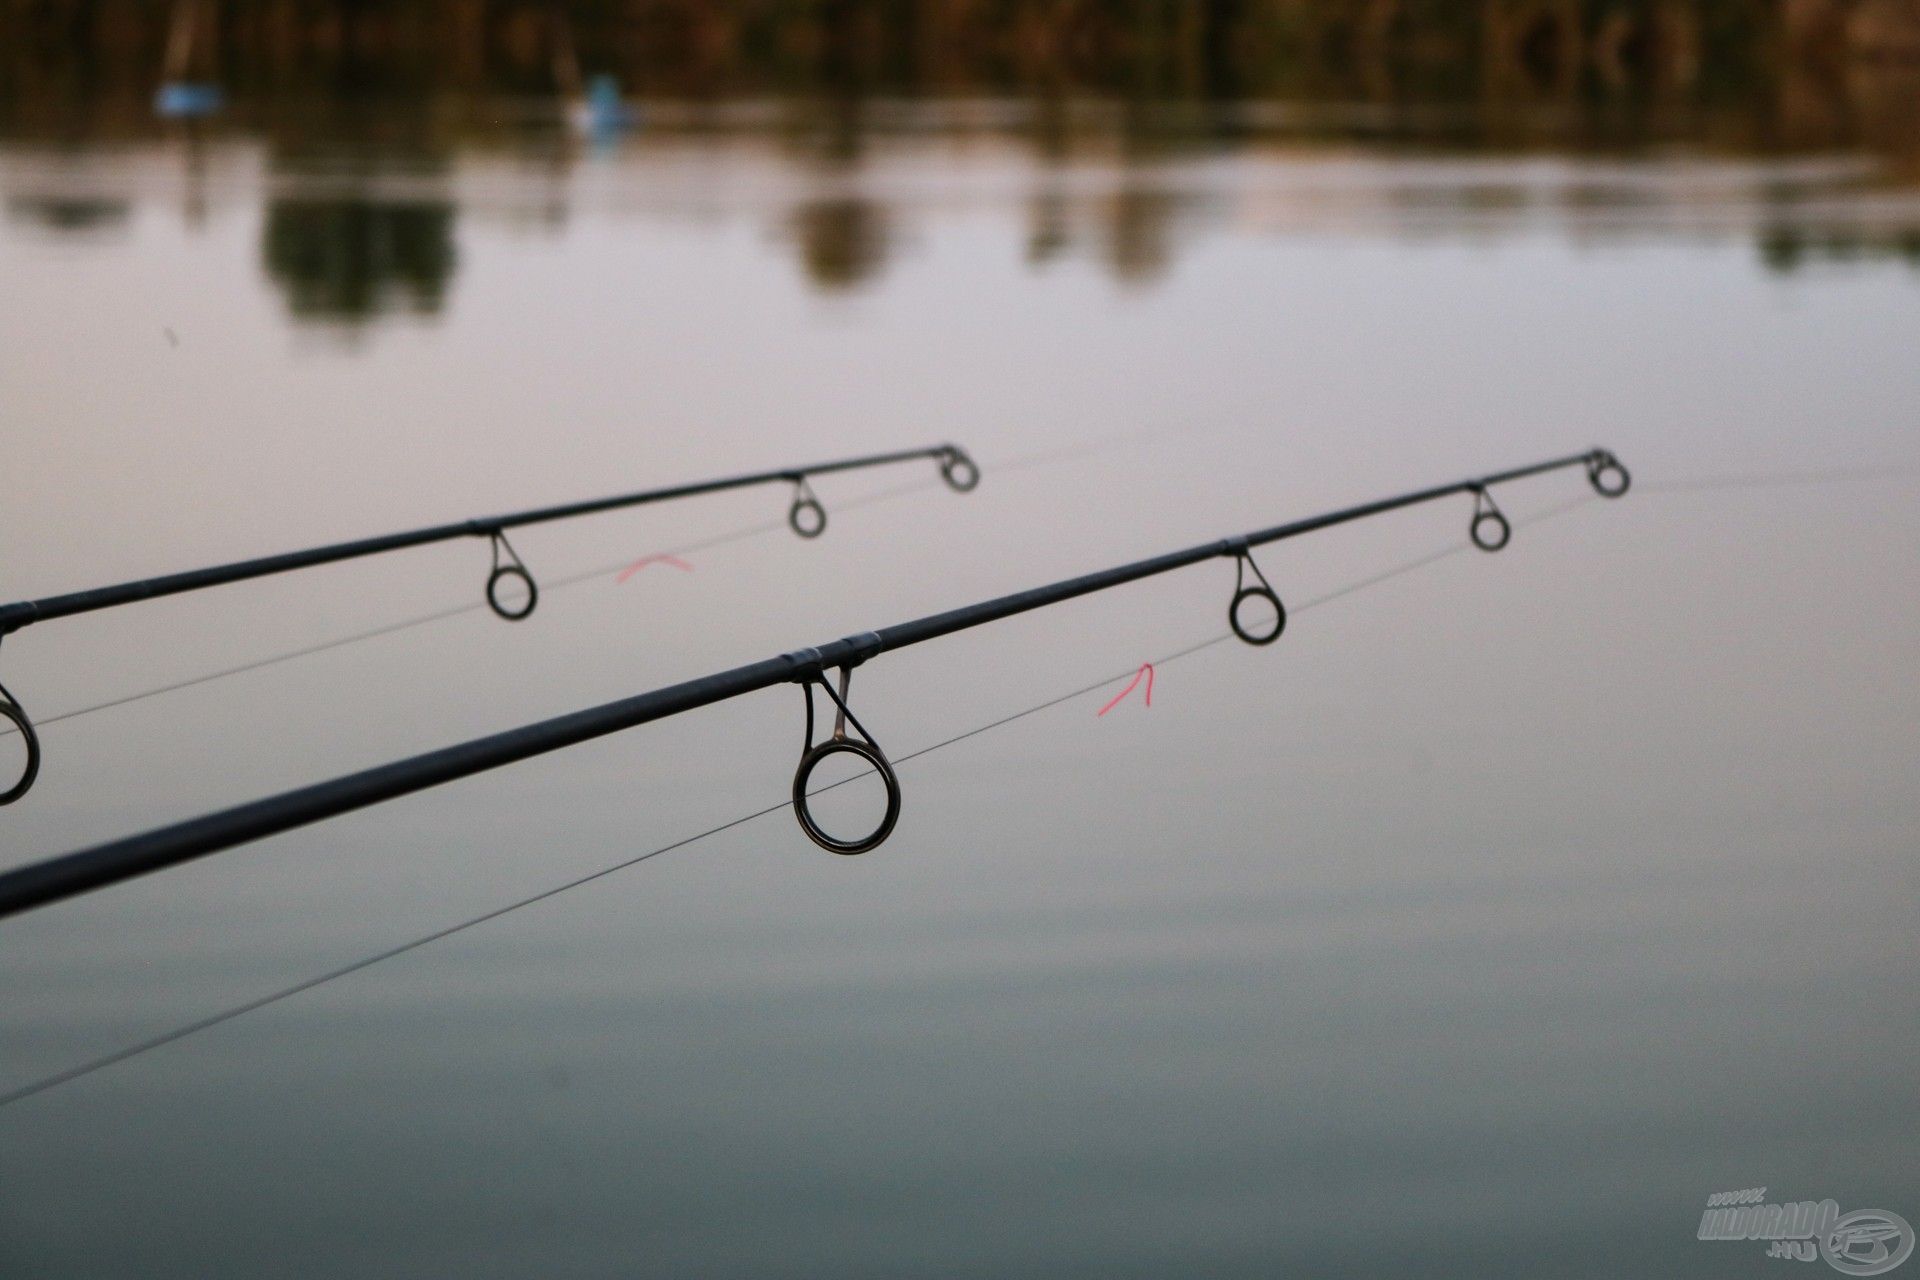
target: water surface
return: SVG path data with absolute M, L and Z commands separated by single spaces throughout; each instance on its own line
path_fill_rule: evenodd
M 452 125 L 419 102 L 236 104 L 225 117 L 53 135 L 22 107 L 0 132 L 0 414 L 15 469 L 0 519 L 8 600 L 549 500 L 955 439 L 983 463 L 981 489 L 955 497 L 925 468 L 820 481 L 830 532 L 805 544 L 780 527 L 787 494 L 763 490 L 530 531 L 515 544 L 543 581 L 677 548 L 693 566 L 557 588 L 517 627 L 478 611 L 49 726 L 42 781 L 0 824 L 8 865 L 730 665 L 1317 510 L 1604 444 L 1634 469 L 1629 499 L 1591 502 L 1573 472 L 1500 493 L 1520 529 L 1498 557 L 1466 550 L 1320 606 L 1311 601 L 1465 541 L 1466 500 L 1325 533 L 1259 557 L 1296 612 L 1273 649 L 1220 644 L 1159 668 L 1153 697 L 1095 715 L 1126 679 L 906 764 L 901 827 L 874 855 L 833 859 L 778 813 L 0 1111 L 0 1268 L 8 1275 L 1749 1275 L 1764 1247 L 1693 1239 L 1708 1194 L 1741 1187 L 1916 1215 L 1914 847 L 1920 816 L 1920 535 L 1911 416 L 1920 390 L 1920 196 L 1904 151 L 1855 130 L 1768 146 L 1706 109 L 1611 126 L 1357 101 L 941 95 L 644 97 L 638 129 L 580 137 L 545 99 L 496 94 Z M 1 1090 L 780 801 L 799 745 L 800 696 L 771 691 L 375 809 L 9 922 L 0 932 Z M 0 675 L 41 718 L 479 597 L 485 552 L 459 543 L 45 625 L 9 638 Z M 899 756 L 1221 633 L 1226 561 L 888 656 L 853 683 L 861 719 Z M 1720 484 L 1839 470 L 1873 473 L 1841 483 Z

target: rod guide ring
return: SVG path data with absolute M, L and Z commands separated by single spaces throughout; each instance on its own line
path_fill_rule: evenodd
M 0 805 L 12 804 L 26 795 L 33 788 L 41 763 L 41 747 L 35 728 L 24 710 L 4 689 L 0 689 L 0 717 L 12 723 L 19 733 L 25 746 L 27 758 L 21 775 L 9 788 L 0 793 Z
M 790 509 L 788 519 L 793 531 L 801 537 L 811 539 L 820 536 L 825 530 L 827 519 L 825 510 L 817 500 L 810 496 L 797 497 Z
M 810 539 L 817 538 L 825 532 L 828 521 L 827 512 L 803 476 L 793 478 L 796 485 L 795 496 L 788 514 L 788 524 L 799 537 Z
M 1505 516 L 1496 510 L 1479 512 L 1475 515 L 1470 528 L 1470 536 L 1475 545 L 1483 551 L 1495 552 L 1507 545 L 1511 537 L 1511 527 Z M 1490 527 L 1492 532 L 1482 533 Z
M 901 809 L 901 788 L 892 766 L 877 745 L 859 739 L 837 736 L 810 747 L 802 757 L 794 778 L 792 800 L 796 817 L 807 836 L 819 846 L 843 857 L 862 854 L 884 843 L 896 825 Z M 815 819 L 811 811 L 808 784 L 814 771 L 823 761 L 836 754 L 851 754 L 870 764 L 881 779 L 886 791 L 886 809 L 880 822 L 872 832 L 851 840 L 837 837 L 826 831 Z
M 486 594 L 489 605 L 498 617 L 511 621 L 523 620 L 534 612 L 538 601 L 538 588 L 531 575 L 520 565 L 504 565 L 495 568 L 489 576 L 486 587 Z M 526 599 L 523 605 L 516 609 L 503 602 L 499 589 L 504 581 L 518 579 L 525 584 Z
M 501 619 L 519 622 L 531 615 L 537 606 L 539 594 L 537 584 L 499 528 L 492 531 L 492 568 L 486 583 L 485 596 L 490 607 Z M 515 578 L 524 583 L 526 594 L 525 603 L 517 607 L 502 599 L 501 586 Z
M 795 773 L 791 804 L 804 833 L 819 846 L 839 855 L 858 855 L 877 847 L 889 837 L 900 815 L 901 791 L 897 775 L 882 749 L 853 714 L 847 704 L 852 665 L 840 665 L 838 693 L 817 669 L 800 680 L 805 697 L 806 723 L 803 755 Z M 886 792 L 886 809 L 875 830 L 852 840 L 833 835 L 814 819 L 807 787 L 816 768 L 828 757 L 849 753 L 868 763 L 880 777 Z M 813 687 L 817 683 L 825 690 L 837 713 L 833 733 L 816 745 L 813 741 L 814 727 Z M 856 739 L 847 734 L 849 724 L 860 735 Z
M 1236 587 L 1229 608 L 1229 621 L 1232 632 L 1246 644 L 1265 647 L 1279 639 L 1287 624 L 1287 612 L 1280 598 L 1252 558 L 1245 539 L 1234 539 L 1225 544 L 1229 552 L 1236 556 Z M 1244 624 L 1241 617 L 1242 607 L 1251 601 L 1264 600 L 1272 605 L 1275 617 L 1270 631 L 1257 631 Z M 1245 580 L 1249 569 L 1257 582 L 1250 584 Z
M 1235 595 L 1230 605 L 1229 618 L 1231 628 L 1240 639 L 1251 645 L 1262 646 L 1275 642 L 1285 630 L 1287 617 L 1286 610 L 1276 593 L 1264 585 L 1242 587 Z M 1265 600 L 1271 604 L 1276 613 L 1270 632 L 1257 632 L 1244 625 L 1241 616 L 1242 605 L 1254 600 Z
M 1487 552 L 1497 552 L 1506 546 L 1511 539 L 1512 527 L 1484 487 L 1476 486 L 1472 489 L 1476 498 L 1475 511 L 1470 524 L 1470 539 L 1476 547 Z
M 980 468 L 971 458 L 957 447 L 950 447 L 943 453 L 939 466 L 940 472 L 947 485 L 956 492 L 967 493 L 977 487 L 981 478 Z

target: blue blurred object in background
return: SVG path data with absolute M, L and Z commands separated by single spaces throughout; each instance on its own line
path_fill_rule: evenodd
M 570 120 L 577 131 L 590 137 L 605 138 L 638 126 L 639 112 L 623 100 L 617 77 L 602 74 L 589 79 L 584 96 L 574 104 Z
M 159 117 L 171 119 L 186 119 L 206 117 L 218 113 L 225 105 L 224 92 L 215 84 L 178 81 L 169 81 L 161 85 L 155 96 L 155 112 Z

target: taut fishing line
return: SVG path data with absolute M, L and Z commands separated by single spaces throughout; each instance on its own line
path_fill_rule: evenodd
M 1790 488 L 1915 478 L 1920 475 L 1920 467 L 1884 467 L 1835 469 L 1821 471 L 1733 474 L 1679 479 L 1670 481 L 1646 483 L 1641 487 L 1650 492 L 1688 492 L 1720 490 Z
M 731 830 L 791 806 L 785 799 L 708 829 L 364 957 L 334 969 L 188 1023 L 113 1052 L 0 1093 L 0 1109 L 359 972 L 531 906 L 544 902 L 652 859 Z M 1135 666 L 894 758 L 893 765 L 901 765 L 1098 691 L 1138 673 Z M 1466 546 L 1454 544 L 1294 605 L 1295 614 L 1337 601 L 1460 554 Z M 1231 629 L 1151 660 L 1154 667 L 1162 667 L 1237 638 Z M 1598 501 L 1591 495 L 1585 495 L 1513 522 L 1518 526 L 1537 525 Z M 808 792 L 813 797 L 859 779 L 858 775 Z

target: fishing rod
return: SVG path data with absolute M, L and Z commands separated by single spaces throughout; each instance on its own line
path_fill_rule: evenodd
M 794 486 L 787 522 L 797 535 L 811 540 L 825 532 L 828 512 L 809 484 L 810 477 L 926 459 L 936 460 L 943 481 L 956 492 L 969 492 L 979 484 L 980 469 L 962 447 L 946 444 L 697 482 L 445 524 L 139 580 L 40 599 L 0 605 L 0 638 L 36 623 L 290 571 L 467 537 L 488 537 L 491 545 L 491 567 L 485 586 L 485 600 L 496 615 L 512 622 L 531 616 L 540 597 L 535 579 L 505 536 L 509 529 L 765 484 L 787 482 Z M 31 790 L 40 769 L 41 749 L 35 727 L 20 701 L 0 684 L 0 717 L 12 723 L 25 742 L 27 760 L 20 778 L 0 795 L 0 805 L 11 804 Z
M 801 683 L 806 703 L 806 742 L 793 780 L 792 807 L 803 830 L 815 843 L 837 854 L 860 854 L 880 846 L 892 832 L 902 807 L 899 779 L 881 747 L 855 716 L 848 703 L 852 670 L 881 654 L 1219 557 L 1236 559 L 1236 586 L 1227 613 L 1234 634 L 1250 645 L 1271 645 L 1286 627 L 1286 612 L 1280 597 L 1253 561 L 1251 549 L 1335 526 L 1463 493 L 1475 498 L 1468 534 L 1476 546 L 1492 553 L 1508 544 L 1512 527 L 1489 492 L 1494 485 L 1571 467 L 1584 467 L 1590 485 L 1604 497 L 1620 498 L 1630 486 L 1629 474 L 1611 451 L 1597 450 L 1379 500 L 1204 544 L 845 638 L 379 766 L 0 874 L 0 919 L 223 850 L 516 762 L 780 684 Z M 833 836 L 820 826 L 809 808 L 808 781 L 822 761 L 843 753 L 866 763 L 880 776 L 886 791 L 886 811 L 873 831 L 851 840 Z M 814 685 L 822 687 L 835 713 L 834 732 L 815 744 Z M 1244 608 L 1261 601 L 1274 615 L 1270 624 L 1242 617 Z M 838 690 L 825 676 L 837 668 Z

